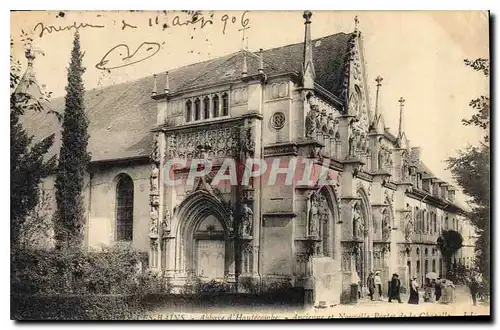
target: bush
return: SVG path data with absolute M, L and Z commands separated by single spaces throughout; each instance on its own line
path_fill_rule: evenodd
M 25 249 L 13 254 L 11 283 L 13 292 L 30 294 L 41 293 L 49 294 L 54 293 L 64 294 L 75 293 L 106 294 L 131 294 L 142 288 L 146 290 L 151 287 L 159 288 L 161 279 L 156 275 L 142 272 L 140 268 L 141 262 L 141 254 L 127 246 L 118 246 L 104 248 L 100 251 L 87 252 L 78 250 L 56 250 L 46 251 Z
M 110 295 L 31 295 L 15 294 L 11 296 L 11 319 L 18 320 L 116 320 L 139 319 L 143 317 L 144 310 L 139 303 L 139 300 L 135 296 Z
M 153 293 L 168 294 L 171 287 L 162 275 L 149 271 L 142 271 L 140 266 L 143 256 L 129 247 L 119 245 L 114 247 L 104 248 L 100 251 L 60 250 L 45 251 L 24 249 L 13 253 L 11 257 L 11 310 L 14 319 L 122 319 L 137 318 L 137 311 L 141 310 L 139 302 L 146 296 Z

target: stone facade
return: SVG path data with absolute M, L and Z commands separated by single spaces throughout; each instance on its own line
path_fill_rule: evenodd
M 258 58 L 244 50 L 237 54 L 243 61 L 242 76 L 227 83 L 209 83 L 171 93 L 168 72 L 164 78 L 165 86 L 160 93 L 155 77 L 152 98 L 156 105 L 156 125 L 152 126 L 151 157 L 117 161 L 93 162 L 85 192 L 88 217 L 86 228 L 86 243 L 90 248 L 116 241 L 116 200 L 117 182 L 125 174 L 133 180 L 133 227 L 132 246 L 149 254 L 149 268 L 164 272 L 178 289 L 193 275 L 206 279 L 223 279 L 243 290 L 241 283 L 247 280 L 284 283 L 318 290 L 320 284 L 334 292 L 335 301 L 347 301 L 351 284 L 360 283 L 364 288 L 369 271 L 380 271 L 385 283 L 395 271 L 406 288 L 410 277 L 417 276 L 421 282 L 427 271 L 443 272 L 442 259 L 435 243 L 442 229 L 453 228 L 467 232 L 465 246 L 455 258 L 466 265 L 473 262 L 473 230 L 463 216 L 463 211 L 454 204 L 454 189 L 431 174 L 420 161 L 420 149 L 409 146 L 403 127 L 404 99 L 400 100 L 400 125 L 397 137 L 387 130 L 377 104 L 382 80 L 377 78 L 377 101 L 371 105 L 367 86 L 361 34 L 357 29 L 349 36 L 346 64 L 340 67 L 341 90 L 335 95 L 314 83 L 313 44 L 310 37 L 311 15 L 306 13 L 303 67 L 302 74 L 266 75 L 262 51 Z M 218 171 L 227 157 L 242 165 L 249 159 L 263 159 L 268 163 L 309 159 L 315 171 L 324 171 L 329 182 L 291 180 L 291 184 L 267 184 L 266 180 L 255 179 L 239 185 L 221 185 L 213 182 L 213 171 Z M 165 166 L 175 159 L 206 159 L 212 161 L 212 172 L 192 180 L 188 178 L 189 165 L 177 165 L 175 169 Z M 182 184 L 166 184 L 166 180 L 180 180 Z M 254 61 L 258 67 L 254 72 L 248 69 Z M 320 269 L 328 269 L 328 277 L 323 276 Z

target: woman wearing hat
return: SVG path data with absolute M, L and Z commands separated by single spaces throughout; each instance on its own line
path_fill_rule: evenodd
M 419 295 L 418 290 L 419 286 L 416 280 L 418 279 L 415 277 L 414 276 L 410 284 L 410 294 L 408 304 L 419 304 Z
M 400 293 L 401 283 L 398 277 L 398 273 L 394 273 L 389 286 L 389 297 L 388 302 L 390 302 L 394 299 L 401 303 Z

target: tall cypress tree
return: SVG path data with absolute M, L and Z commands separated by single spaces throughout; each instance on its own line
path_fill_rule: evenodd
M 90 160 L 90 156 L 87 150 L 89 136 L 87 131 L 88 123 L 85 112 L 84 101 L 84 87 L 82 76 L 85 69 L 82 65 L 83 55 L 80 48 L 80 40 L 78 30 L 75 34 L 68 73 L 68 83 L 66 88 L 65 106 L 62 121 L 62 143 L 59 155 L 59 160 L 56 181 L 56 195 L 57 209 L 55 230 L 58 247 L 80 247 L 83 241 L 84 210 L 82 193 L 85 173 Z

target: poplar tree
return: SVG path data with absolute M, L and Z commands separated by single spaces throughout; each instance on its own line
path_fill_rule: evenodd
M 84 211 L 82 194 L 85 174 L 90 160 L 90 156 L 87 150 L 89 136 L 87 131 L 88 123 L 85 112 L 84 99 L 84 87 L 82 76 L 85 70 L 82 64 L 83 55 L 80 46 L 80 38 L 77 30 L 75 34 L 68 73 L 68 82 L 66 87 L 65 106 L 62 116 L 62 133 L 61 137 L 62 143 L 60 151 L 56 180 L 56 199 L 57 205 L 55 233 L 58 248 L 67 247 L 81 247 L 83 241 Z

